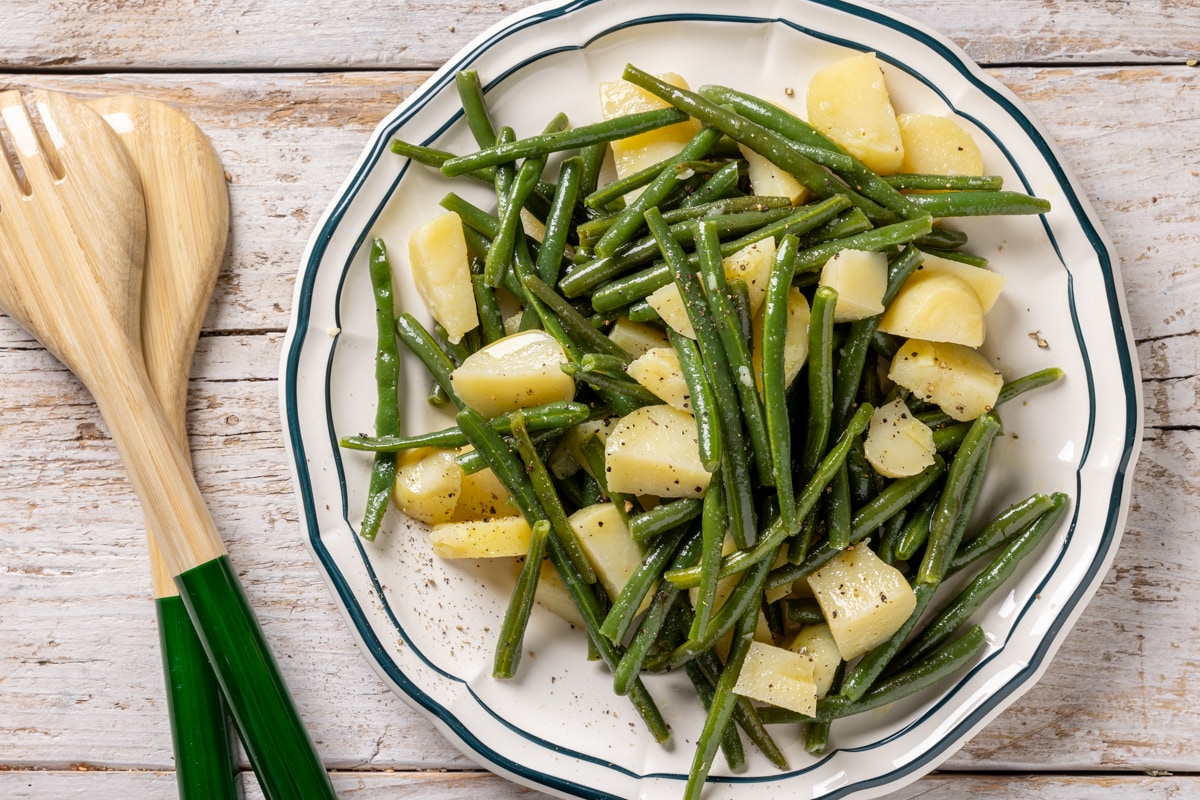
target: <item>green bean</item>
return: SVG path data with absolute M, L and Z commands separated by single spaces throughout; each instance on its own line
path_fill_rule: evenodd
M 796 271 L 801 272 L 819 269 L 837 252 L 844 249 L 852 249 L 874 251 L 883 250 L 892 246 L 905 244 L 928 233 L 932 228 L 932 217 L 924 216 L 874 229 L 850 236 L 825 242 L 801 251 L 797 256 Z
M 472 286 L 480 321 L 480 325 L 485 342 L 490 343 L 504 337 L 503 317 L 492 288 L 487 283 L 483 275 L 475 273 L 472 277 Z
M 939 453 L 957 449 L 960 445 L 970 427 L 970 422 L 955 422 L 932 428 L 932 435 L 935 448 Z
M 791 207 L 791 201 L 785 197 L 750 195 L 734 197 L 724 197 L 698 204 L 691 203 L 663 212 L 663 220 L 673 227 L 678 223 L 702 217 L 717 217 L 744 212 L 754 211 L 758 212 Z M 602 234 L 617 216 L 611 215 L 580 224 L 576 229 L 582 239 L 597 237 Z M 691 195 L 688 200 L 692 200 L 696 195 Z
M 717 599 L 718 573 L 723 552 L 727 524 L 725 494 L 720 483 L 709 487 L 703 499 L 701 523 L 702 548 L 699 566 L 699 581 L 696 594 L 692 601 L 694 616 L 688 638 L 698 639 L 710 623 Z
M 538 520 L 531 528 L 530 546 L 521 569 L 503 621 L 493 661 L 493 678 L 508 679 L 515 675 L 520 662 L 523 640 L 533 606 L 551 523 L 545 520 Z
M 536 261 L 536 272 L 540 279 L 550 287 L 557 283 L 571 230 L 583 164 L 582 158 L 576 156 L 566 159 L 562 164 L 556 189 L 545 225 L 545 231 Z
M 986 568 L 981 572 L 946 606 L 941 610 L 899 657 L 899 665 L 904 666 L 915 663 L 936 649 L 948 638 L 1014 573 L 1019 562 L 1034 550 L 1057 524 L 1067 508 L 1068 499 L 1065 494 L 1055 493 L 1051 500 L 1051 507 L 1008 543 Z
M 700 516 L 703 503 L 699 498 L 677 498 L 630 517 L 628 526 L 631 537 L 636 541 L 643 542 L 690 521 Z
M 453 387 L 451 375 L 454 369 L 453 363 L 425 328 L 410 314 L 402 313 L 396 316 L 395 330 L 401 340 L 422 363 L 442 390 L 459 409 L 463 408 L 463 404 Z
M 632 359 L 629 353 L 594 327 L 589 321 L 558 293 L 535 275 L 527 275 L 522 278 L 523 284 L 557 316 L 570 336 L 576 340 L 582 349 L 615 357 L 629 363 Z
M 725 729 L 729 724 L 737 703 L 737 696 L 733 689 L 749 649 L 757 622 L 759 603 L 762 596 L 757 595 L 748 603 L 737 620 L 728 658 L 714 690 L 714 697 L 698 740 L 694 757 L 685 787 L 684 800 L 699 800 Z
M 1005 215 L 1046 214 L 1052 206 L 1048 200 L 1019 193 L 1004 191 L 962 191 L 927 194 L 909 195 L 909 199 L 926 213 L 936 218 Z
M 693 207 L 724 198 L 729 197 L 737 187 L 740 177 L 740 168 L 736 162 L 730 162 L 714 173 L 690 196 L 681 203 L 682 207 Z
M 808 384 L 808 428 L 800 463 L 801 477 L 806 480 L 816 467 L 826 449 L 832 422 L 833 378 L 833 318 L 838 294 L 832 287 L 821 286 L 816 291 L 811 302 L 811 314 L 809 327 Z
M 375 420 L 375 436 L 393 436 L 399 433 L 400 423 L 399 406 L 400 358 L 396 342 L 396 323 L 394 307 L 392 274 L 385 244 L 381 238 L 375 236 L 371 243 L 368 261 L 375 306 L 375 315 L 377 334 L 375 372 L 377 404 Z M 360 537 L 369 540 L 375 539 L 389 504 L 397 466 L 397 456 L 393 453 L 377 452 L 374 456 L 370 475 L 366 508 L 360 528 Z
M 863 404 L 855 413 L 842 435 L 826 455 L 817 469 L 798 495 L 796 504 L 798 517 L 803 518 L 815 507 L 829 482 L 844 461 L 854 441 L 865 430 L 874 409 L 868 404 Z M 788 534 L 777 516 L 771 522 L 752 548 L 738 550 L 724 557 L 719 575 L 723 578 L 736 574 L 764 560 L 772 561 Z M 680 588 L 691 588 L 698 585 L 699 570 L 695 568 L 670 570 L 663 576 Z
M 628 380 L 630 376 L 626 373 L 626 369 L 631 361 L 627 352 L 623 357 L 605 353 L 588 352 L 583 354 L 580 360 L 579 367 L 582 371 L 590 373 L 600 373 L 613 377 Z
M 1029 497 L 1011 505 L 999 513 L 974 535 L 960 547 L 949 567 L 948 574 L 952 574 L 962 569 L 979 558 L 1003 546 L 1008 540 L 1053 507 L 1053 497 L 1040 493 L 1035 493 Z
M 926 246 L 922 249 L 926 254 L 961 263 L 981 269 L 989 267 L 989 263 L 988 259 L 981 256 L 954 250 L 948 250 Z
M 511 414 L 511 428 L 517 448 L 535 495 L 555 535 L 560 541 L 582 579 L 588 584 L 596 582 L 596 574 L 578 536 L 568 519 L 552 480 L 539 454 L 526 425 L 524 413 L 519 410 Z
M 634 505 L 631 499 L 624 494 L 612 492 L 608 487 L 605 468 L 605 446 L 598 436 L 592 435 L 580 442 L 578 446 L 580 452 L 584 459 L 586 468 L 598 484 L 604 496 L 609 498 L 628 529 L 630 513 Z
M 831 547 L 842 549 L 848 547 L 851 534 L 851 503 L 848 471 L 844 464 L 829 485 L 829 492 L 825 498 L 827 537 Z
M 467 124 L 479 147 L 490 147 L 495 144 L 496 132 L 485 103 L 482 86 L 477 72 L 473 70 L 463 70 L 456 73 L 455 78 L 456 88 Z
M 657 538 L 645 554 L 640 564 L 629 577 L 613 602 L 599 631 L 615 643 L 623 642 L 646 597 L 653 589 L 668 561 L 674 557 L 687 532 L 686 527 L 680 527 Z
M 727 725 L 721 735 L 720 748 L 730 769 L 736 771 L 744 768 L 745 756 L 743 747 L 736 725 Z M 699 700 L 706 713 L 710 711 L 715 695 L 715 687 L 700 665 L 693 661 L 684 665 L 685 672 L 691 682 Z
M 640 407 L 663 404 L 663 400 L 640 384 L 628 378 L 619 378 L 600 372 L 584 370 L 578 363 L 564 363 L 559 366 L 563 372 L 603 393 L 608 403 L 614 405 L 612 401 L 619 399 L 614 408 L 623 416 Z
M 686 120 L 686 115 L 674 109 L 660 109 L 636 113 L 593 124 L 516 140 L 510 143 L 486 147 L 474 153 L 456 157 L 447 161 L 442 167 L 442 174 L 451 177 L 475 171 L 485 167 L 510 163 L 523 158 L 546 156 L 552 153 L 577 149 L 593 144 L 613 141 L 660 128 Z
M 893 221 L 895 214 L 844 185 L 802 153 L 800 148 L 793 142 L 734 112 L 705 98 L 697 93 L 675 87 L 631 65 L 626 65 L 623 77 L 704 123 L 723 132 L 731 138 L 749 148 L 792 175 L 818 197 L 824 199 L 838 194 L 846 196 L 853 205 L 862 209 L 870 218 L 880 221 Z
M 791 428 L 786 394 L 785 359 L 789 293 L 793 271 L 793 262 L 798 246 L 796 236 L 788 235 L 781 240 L 769 275 L 763 310 L 762 356 L 761 379 L 764 403 L 764 411 L 773 461 L 776 466 L 775 481 L 782 524 L 789 537 L 795 533 L 798 525 L 792 477 Z
M 787 619 L 791 622 L 803 625 L 820 624 L 825 622 L 825 618 L 815 598 L 789 598 L 786 602 Z
M 583 198 L 583 205 L 590 209 L 602 209 L 633 191 L 640 189 L 648 184 L 661 174 L 663 170 L 674 165 L 676 161 L 674 157 L 669 157 L 646 167 L 632 174 L 619 178 L 593 190 Z M 618 217 L 621 212 L 616 212 L 611 217 Z
M 580 148 L 580 156 L 582 160 L 582 166 L 578 196 L 586 196 L 595 190 L 608 149 L 608 142 L 597 142 Z
M 472 452 L 482 459 L 508 491 L 511 500 L 531 526 L 539 520 L 547 519 L 529 475 L 521 460 L 482 415 L 469 407 L 463 407 L 456 416 L 456 421 L 473 448 Z
M 1003 185 L 1003 177 L 996 176 L 943 175 L 902 173 L 884 176 L 884 180 L 898 190 L 938 191 L 945 190 L 964 191 L 999 191 Z
M 968 240 L 967 234 L 957 230 L 938 225 L 934 225 L 930 233 L 915 240 L 913 244 L 923 250 L 930 248 L 942 250 L 955 250 L 967 244 Z
M 673 279 L 682 296 L 687 314 L 696 335 L 697 345 L 717 397 L 731 398 L 736 396 L 731 372 L 698 277 L 692 270 L 682 249 L 672 236 L 657 209 L 651 208 L 645 214 L 647 224 L 658 242 Z M 756 532 L 753 504 L 750 488 L 749 466 L 739 410 L 734 403 L 718 403 L 717 407 L 722 435 L 722 465 L 720 470 L 729 492 L 727 498 L 733 539 L 740 547 L 753 542 Z
M 741 408 L 741 414 L 759 482 L 766 486 L 774 485 L 774 465 L 766 425 L 762 399 L 756 386 L 748 339 L 742 335 L 742 327 L 729 292 L 716 228 L 710 220 L 702 220 L 697 223 L 697 251 L 699 258 L 701 283 L 732 380 Z
M 684 147 L 638 195 L 618 216 L 596 243 L 594 249 L 598 256 L 612 255 L 631 238 L 643 222 L 643 216 L 647 209 L 659 207 L 668 194 L 680 184 L 681 180 L 674 168 L 675 163 L 701 158 L 710 150 L 720 136 L 717 130 L 703 126 Z
M 998 407 L 1026 393 L 1055 383 L 1063 377 L 1063 371 L 1058 368 L 1046 368 L 1026 375 L 1003 384 L 994 407 Z M 917 418 L 932 428 L 953 422 L 953 418 L 936 408 L 928 412 L 923 412 L 916 414 Z
M 1000 420 L 992 411 L 978 418 L 973 424 L 949 467 L 945 486 L 931 522 L 930 532 L 925 554 L 918 570 L 918 581 L 924 584 L 937 586 L 942 579 L 958 545 L 954 538 L 957 530 L 957 522 L 970 486 L 972 475 L 1001 428 Z
M 934 512 L 938 502 L 938 495 L 932 495 L 920 501 L 899 534 L 894 547 L 895 557 L 901 561 L 906 561 L 914 556 L 927 541 Z
M 728 108 L 789 140 L 812 161 L 833 171 L 859 192 L 903 218 L 918 217 L 923 213 L 894 187 L 840 146 L 814 128 L 775 104 L 726 87 L 712 85 L 700 87 L 700 94 Z
M 376 452 L 395 452 L 422 447 L 455 448 L 468 444 L 468 440 L 459 428 L 452 427 L 428 433 L 408 436 L 366 437 L 360 436 L 344 437 L 339 444 L 348 449 Z M 529 431 L 539 431 L 564 429 L 590 419 L 591 411 L 585 404 L 569 401 L 556 401 L 544 405 L 522 409 L 523 414 Z M 491 419 L 490 423 L 497 432 L 503 434 L 511 433 L 512 411 Z
M 706 372 L 696 342 L 670 329 L 668 333 L 669 340 L 677 355 L 682 375 L 688 387 L 691 408 L 697 427 L 697 440 L 699 456 L 704 469 L 710 472 L 715 471 L 722 461 L 722 440 L 721 423 L 714 390 Z

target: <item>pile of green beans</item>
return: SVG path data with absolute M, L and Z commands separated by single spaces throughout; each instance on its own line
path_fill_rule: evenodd
M 522 139 L 492 123 L 478 75 L 463 71 L 456 80 L 466 122 L 480 149 L 462 155 L 395 140 L 392 152 L 439 171 L 495 186 L 494 213 L 449 192 L 440 203 L 462 218 L 481 324 L 455 345 L 408 314 L 393 315 L 386 250 L 376 240 L 370 258 L 379 332 L 377 431 L 343 439 L 343 447 L 371 452 L 375 461 L 363 536 L 375 536 L 401 451 L 421 447 L 473 447 L 457 459 L 465 471 L 491 468 L 534 531 L 495 651 L 494 676 L 515 676 L 543 560 L 550 561 L 584 619 L 590 653 L 612 669 L 615 693 L 628 697 L 654 738 L 664 742 L 671 734 L 643 676 L 682 668 L 707 713 L 684 796 L 698 797 L 719 749 L 734 769 L 744 761 L 743 734 L 781 769 L 788 765 L 768 726 L 804 724 L 806 748 L 816 754 L 828 748 L 831 721 L 895 701 L 953 675 L 980 653 L 985 640 L 971 616 L 1053 529 L 1068 507 L 1066 495 L 1033 493 L 975 530 L 969 529 L 994 442 L 1002 430 L 999 408 L 962 423 L 879 379 L 899 343 L 877 330 L 879 317 L 835 324 L 836 290 L 817 285 L 816 274 L 833 253 L 850 248 L 883 252 L 888 262 L 887 303 L 930 251 L 980 265 L 987 263 L 964 251 L 967 235 L 941 224 L 943 217 L 1045 213 L 1046 201 L 1002 190 L 998 177 L 878 176 L 827 137 L 772 104 L 723 86 L 685 91 L 629 65 L 623 77 L 666 102 L 664 108 L 573 128 L 562 114 L 550 118 L 542 134 Z M 732 691 L 761 616 L 781 643 L 799 625 L 822 620 L 817 605 L 785 591 L 849 548 L 866 543 L 910 578 L 918 605 L 908 622 L 888 640 L 840 669 L 833 688 L 811 717 L 757 705 Z M 625 373 L 632 356 L 606 335 L 621 317 L 659 327 L 678 357 L 697 425 L 698 455 L 713 478 L 705 496 L 647 503 L 609 491 L 600 438 L 580 442 L 581 470 L 561 474 L 547 464 L 564 433 L 585 421 L 619 417 L 660 400 Z M 486 418 L 457 398 L 450 375 L 466 357 L 514 329 L 541 328 L 561 342 L 578 392 L 573 400 Z M 918 475 L 886 480 L 872 469 L 862 450 L 872 408 L 901 396 L 934 431 L 937 456 Z M 567 517 L 573 509 L 611 501 L 644 551 L 643 564 L 616 597 L 606 595 Z M 599 182 L 607 143 L 690 118 L 702 125 L 678 155 L 610 185 Z M 454 424 L 442 430 L 401 435 L 397 404 L 399 341 L 431 375 L 430 402 L 454 408 Z M 744 282 L 727 280 L 722 259 L 767 237 L 777 244 L 761 314 L 761 368 L 752 363 L 752 322 Z M 794 209 L 786 198 L 753 195 L 737 145 L 748 147 L 791 174 L 811 191 L 813 200 Z M 784 376 L 789 293 L 799 287 L 811 304 L 807 362 L 790 386 Z M 692 339 L 669 329 L 644 300 L 652 291 L 674 283 L 696 335 Z M 1052 368 L 1005 384 L 1000 403 L 1055 382 L 1062 374 Z M 546 235 L 535 241 L 519 224 L 523 211 L 543 221 Z M 949 574 L 971 572 L 962 589 L 949 589 Z

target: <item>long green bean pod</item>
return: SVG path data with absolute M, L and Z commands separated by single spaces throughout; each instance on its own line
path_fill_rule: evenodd
M 455 74 L 455 85 L 467 124 L 479 147 L 485 148 L 493 146 L 496 140 L 496 131 L 486 106 L 482 85 L 477 72 L 473 70 L 462 70 Z
M 456 425 L 442 430 L 408 436 L 368 437 L 357 436 L 345 437 L 340 441 L 341 446 L 351 449 L 375 452 L 395 452 L 422 447 L 456 448 L 469 444 L 467 438 Z M 591 417 L 591 411 L 586 404 L 570 401 L 557 401 L 521 410 L 528 430 L 532 432 L 565 429 L 585 421 Z M 514 412 L 507 412 L 489 420 L 492 427 L 500 434 L 511 434 Z
M 765 420 L 775 471 L 775 483 L 780 511 L 781 523 L 791 537 L 798 529 L 792 471 L 791 430 L 785 373 L 785 358 L 789 296 L 794 258 L 798 248 L 798 239 L 789 234 L 781 240 L 769 275 L 762 315 L 762 357 L 761 378 Z
M 675 556 L 687 532 L 684 526 L 657 538 L 646 552 L 639 566 L 629 578 L 613 601 L 599 631 L 615 643 L 622 643 L 641 609 L 647 596 L 653 589 L 668 561 Z
M 565 160 L 562 164 L 556 189 L 545 224 L 545 232 L 536 258 L 536 272 L 539 278 L 550 287 L 557 283 L 570 237 L 583 166 L 582 157 L 575 156 Z
M 520 662 L 524 636 L 533 606 L 551 525 L 547 520 L 538 520 L 531 528 L 530 546 L 521 569 L 503 621 L 493 661 L 493 678 L 506 679 L 514 677 Z
M 1035 493 L 1027 498 L 1011 505 L 997 514 L 972 537 L 961 545 L 950 565 L 948 574 L 953 574 L 985 555 L 1004 545 L 1008 540 L 1053 507 L 1054 501 L 1052 496 L 1041 493 Z
M 369 256 L 369 270 L 375 302 L 375 314 L 377 333 L 375 368 L 377 403 L 375 422 L 375 436 L 393 436 L 399 434 L 399 385 L 400 363 L 396 339 L 396 326 L 391 268 L 384 241 L 377 237 L 372 240 Z M 392 487 L 397 469 L 397 457 L 394 453 L 378 452 L 374 456 L 369 483 L 366 507 L 359 535 L 368 540 L 375 539 L 390 501 Z
M 721 563 L 727 525 L 725 495 L 722 487 L 719 483 L 711 486 L 704 496 L 701 520 L 702 549 L 699 565 L 699 581 L 693 603 L 694 617 L 688 638 L 697 639 L 708 626 L 715 609 L 717 598 L 718 575 Z
M 677 355 L 681 372 L 688 387 L 692 413 L 696 422 L 698 451 L 702 464 L 707 471 L 714 472 L 722 461 L 723 438 L 715 393 L 706 371 L 696 342 L 674 331 L 668 330 L 669 340 Z

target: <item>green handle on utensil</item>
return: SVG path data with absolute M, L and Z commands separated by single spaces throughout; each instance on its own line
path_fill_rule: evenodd
M 155 600 L 174 747 L 177 784 L 180 800 L 238 800 L 231 737 L 220 689 L 182 599 L 177 594 Z
M 300 718 L 252 610 L 226 556 L 221 556 L 180 573 L 175 580 L 187 610 L 211 663 L 260 786 L 268 800 L 333 800 L 335 796 L 331 783 Z

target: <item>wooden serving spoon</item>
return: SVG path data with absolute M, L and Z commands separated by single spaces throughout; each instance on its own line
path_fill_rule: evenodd
M 155 396 L 142 356 L 139 313 L 147 219 L 138 175 L 116 134 L 93 109 L 64 95 L 40 90 L 29 93 L 30 108 L 17 90 L 0 93 L 0 117 L 12 146 L 0 165 L 0 306 L 78 376 L 92 393 L 126 467 L 163 560 L 172 576 L 215 672 L 261 786 L 268 798 L 334 798 L 328 777 L 307 734 L 198 489 L 188 463 Z
M 179 447 L 189 455 L 186 419 L 187 385 L 195 347 L 223 259 L 229 226 L 229 202 L 223 167 L 209 140 L 188 116 L 167 104 L 141 97 L 121 96 L 96 99 L 89 102 L 119 137 L 138 172 L 146 209 L 146 247 L 141 304 L 141 344 L 151 386 Z M 148 544 L 176 768 L 176 780 L 181 800 L 237 800 L 236 773 L 229 723 L 218 684 L 171 574 L 155 542 L 162 534 L 149 533 Z

